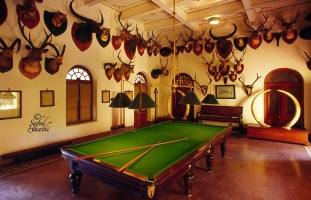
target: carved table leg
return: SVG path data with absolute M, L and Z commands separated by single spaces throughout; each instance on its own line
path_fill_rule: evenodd
M 186 195 L 191 196 L 192 194 L 192 189 L 194 176 L 192 172 L 190 172 L 186 174 L 182 177 L 184 178 L 185 192 Z
M 222 143 L 221 142 L 220 147 L 222 157 L 225 157 L 226 149 L 227 146 L 226 141 Z
M 78 195 L 79 191 L 80 191 L 80 187 L 81 179 L 83 174 L 81 172 L 77 171 L 72 171 L 72 172 L 69 176 L 72 187 L 72 191 L 73 195 Z
M 213 152 L 214 151 L 213 147 L 211 147 L 207 156 L 206 157 L 207 171 L 210 172 L 212 171 L 213 163 L 214 159 Z

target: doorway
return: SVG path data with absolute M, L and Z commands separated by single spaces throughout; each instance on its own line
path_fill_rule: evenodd
M 294 96 L 298 101 L 300 105 L 301 109 L 301 114 L 299 118 L 293 127 L 298 128 L 304 128 L 303 121 L 304 112 L 303 95 L 303 80 L 301 75 L 296 71 L 291 69 L 285 68 L 280 68 L 270 72 L 265 79 L 265 84 L 264 89 L 267 90 L 271 89 L 271 92 L 265 93 L 264 102 L 264 122 L 270 125 L 277 127 L 281 127 L 287 124 L 293 117 L 295 113 L 295 107 L 294 103 L 291 98 L 284 94 L 275 90 L 283 90 L 288 92 Z
M 140 72 L 136 74 L 134 82 L 134 98 L 140 92 L 144 92 L 148 93 L 147 79 L 146 79 L 145 75 L 141 72 Z M 143 127 L 148 125 L 147 114 L 148 114 L 147 109 L 135 109 L 134 112 L 134 127 L 136 128 Z
M 183 104 L 179 104 L 179 103 L 184 96 L 183 94 L 185 94 L 191 90 L 193 90 L 192 89 L 194 85 L 192 77 L 186 73 L 180 73 L 175 76 L 175 79 L 172 81 L 172 85 L 175 85 L 174 80 L 178 86 L 180 86 L 182 87 L 176 87 L 175 90 L 176 91 L 172 93 L 171 100 L 172 114 L 175 118 L 180 119 L 185 115 L 187 107 L 187 105 Z M 194 106 L 190 104 L 190 108 L 189 113 L 187 117 L 187 120 L 194 120 Z M 186 87 L 183 87 L 181 86 L 185 86 Z M 174 88 L 171 89 L 174 90 Z

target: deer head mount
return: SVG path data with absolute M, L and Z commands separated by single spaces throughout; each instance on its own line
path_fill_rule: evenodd
M 116 69 L 117 63 L 105 63 L 103 67 L 104 67 L 106 76 L 108 79 L 109 80 L 110 80 L 113 74 L 113 73 Z
M 183 35 L 181 34 L 182 39 L 184 43 L 184 50 L 188 53 L 190 53 L 192 49 L 192 44 L 191 37 L 193 36 L 193 32 L 192 31 L 189 37 L 187 33 L 185 30 L 185 35 L 189 38 L 185 39 Z
M 71 0 L 69 7 L 72 14 L 83 22 L 78 24 L 79 23 L 74 23 L 73 27 L 72 28 L 72 36 L 78 48 L 81 50 L 81 46 L 84 46 L 84 44 L 89 43 L 91 43 L 92 39 L 92 34 L 95 33 L 101 33 L 102 30 L 101 27 L 104 23 L 103 15 L 102 14 L 100 10 L 101 21 L 99 22 L 97 22 L 93 20 L 86 17 L 80 15 L 73 9 L 72 5 L 74 1 L 75 0 Z M 83 50 L 85 50 L 84 47 Z
M 0 53 L 0 72 L 3 73 L 9 71 L 13 68 L 13 58 L 14 48 L 17 43 L 17 46 L 18 44 L 16 53 L 18 53 L 20 48 L 21 42 L 22 41 L 18 38 L 17 37 L 13 43 L 12 43 L 10 47 L 9 48 L 5 42 L 4 42 L 2 38 L 0 38 L 0 44 L 2 44 L 2 48 L 1 46 L 0 49 L 3 51 L 1 52 Z
M 204 60 L 203 62 L 208 68 L 209 75 L 210 73 L 213 77 L 215 74 L 215 72 L 216 66 L 213 66 L 214 60 L 214 53 L 213 51 L 212 57 L 213 58 L 209 61 L 206 60 L 202 54 L 201 55 L 202 59 Z
M 193 79 L 193 82 L 197 83 L 199 86 L 201 91 L 204 96 L 206 95 L 208 89 L 208 85 L 212 82 L 212 80 L 209 76 L 208 74 L 207 74 L 209 78 L 209 83 L 205 85 L 201 85 L 197 80 L 196 82 L 196 76 L 195 74 L 195 79 Z
M 237 26 L 234 24 L 233 23 L 234 29 L 234 30 L 229 34 L 225 36 L 214 36 L 212 33 L 212 27 L 210 30 L 210 35 L 213 40 L 217 40 L 216 45 L 216 52 L 224 59 L 225 59 L 229 56 L 232 51 L 233 45 L 231 41 L 232 40 L 227 40 L 230 38 L 235 34 L 237 30 Z
M 121 15 L 122 17 L 122 12 L 120 12 L 118 16 L 118 20 L 123 29 L 122 30 L 121 34 L 118 36 L 114 36 L 113 34 L 112 39 L 112 44 L 115 50 L 118 50 L 123 42 L 126 40 L 130 40 L 132 37 L 131 32 L 132 32 L 134 28 L 130 29 L 129 29 L 132 25 L 132 23 L 127 23 L 127 24 L 125 27 L 122 23 L 120 19 Z
M 31 52 L 29 54 L 28 56 L 21 59 L 19 66 L 19 68 L 22 74 L 31 79 L 32 79 L 39 75 L 41 71 L 41 66 L 40 62 L 42 59 L 42 54 L 48 52 L 48 48 L 47 50 L 46 48 L 51 41 L 52 40 L 51 35 L 53 34 L 47 34 L 45 30 L 45 35 L 46 35 L 45 39 L 41 45 L 39 46 L 41 47 L 35 47 L 31 39 L 30 32 L 29 34 L 29 38 L 26 37 L 24 30 L 25 25 L 22 26 L 19 17 L 18 18 L 18 24 L 21 32 L 24 38 L 28 43 L 29 44 L 24 47 Z
M 193 44 L 193 51 L 197 56 L 201 54 L 203 49 L 203 44 L 201 44 L 201 42 L 202 38 L 206 31 L 206 29 L 205 29 L 201 32 L 203 33 L 196 38 L 193 38 L 193 35 L 192 37 L 193 33 L 191 36 L 188 36 L 186 32 L 185 33 L 187 36 L 189 41 L 190 40 Z
M 119 82 L 121 81 L 123 76 L 126 74 L 128 76 L 126 77 L 128 81 L 129 75 L 130 73 L 134 73 L 134 61 L 130 60 L 130 62 L 126 63 L 123 61 L 122 60 L 120 56 L 121 51 L 119 51 L 118 55 L 118 59 L 120 60 L 122 64 L 120 68 L 115 69 L 113 73 L 114 79 L 117 81 L 115 82 Z
M 204 50 L 208 53 L 209 53 L 213 52 L 215 47 L 215 43 L 213 42 L 211 42 L 211 38 L 207 39 L 205 39 Z
M 260 78 L 262 77 L 260 75 L 259 77 L 257 73 L 257 78 L 256 79 L 253 83 L 252 85 L 245 85 L 241 80 L 240 81 L 241 77 L 239 77 L 239 81 L 241 82 L 244 87 L 244 89 L 247 95 L 250 96 L 252 94 L 252 90 L 254 86 L 254 83 Z
M 152 39 L 149 46 L 147 48 L 147 52 L 150 57 L 153 53 L 156 57 L 157 53 L 159 53 L 161 48 L 161 43 L 159 39 L 160 35 L 158 35 L 158 36 Z
M 140 34 L 137 26 L 136 25 L 137 36 L 138 34 L 137 43 L 137 50 L 140 56 L 142 56 L 143 55 L 145 50 L 146 50 L 148 46 L 150 46 L 152 41 L 154 38 L 153 31 L 150 37 L 149 32 L 147 34 L 148 38 L 149 39 L 145 40 L 143 34 L 144 33 Z
M 54 58 L 45 58 L 45 69 L 48 73 L 52 75 L 58 72 L 59 70 L 60 65 L 62 65 L 63 61 L 63 56 L 65 52 L 66 46 L 67 45 L 63 45 L 62 51 L 60 54 L 59 52 L 55 45 L 54 45 L 51 43 L 47 44 L 52 47 L 55 51 L 56 55 L 54 55 Z
M 246 49 L 244 49 L 243 52 L 243 54 L 239 59 L 235 56 L 233 51 L 232 50 L 232 54 L 234 58 L 234 62 L 236 63 L 234 66 L 234 71 L 238 74 L 242 73 L 244 69 L 244 64 L 242 64 L 242 62 L 244 58 L 243 58 L 246 52 Z
M 296 40 L 298 34 L 296 29 L 293 28 L 293 23 L 294 25 L 297 21 L 297 19 L 300 14 L 300 10 L 299 9 L 296 13 L 296 16 L 293 18 L 288 22 L 284 20 L 283 16 L 278 16 L 278 19 L 282 22 L 281 24 L 283 27 L 284 25 L 286 29 L 287 30 L 283 31 L 282 36 L 283 40 L 287 43 L 290 44 Z
M 181 33 L 180 33 L 175 40 L 175 41 L 170 40 L 168 36 L 166 35 L 163 36 L 166 38 L 167 38 L 168 42 L 169 40 L 171 52 L 174 53 L 174 51 L 176 55 L 178 55 L 180 50 L 180 49 L 177 45 L 178 42 L 182 35 Z
M 16 10 L 17 14 L 24 25 L 25 25 L 30 29 L 31 29 L 37 26 L 40 20 L 40 15 L 36 6 L 36 2 L 42 3 L 44 1 L 42 0 L 24 0 L 24 5 L 21 5 L 17 4 Z
M 274 33 L 272 31 L 273 27 L 275 24 L 277 20 L 277 17 L 272 24 L 268 27 L 265 26 L 265 24 L 262 28 L 263 33 L 264 31 L 264 35 L 263 37 L 266 42 L 269 43 L 274 39 Z
M 160 76 L 158 75 L 162 75 L 167 76 L 169 74 L 169 70 L 166 69 L 168 65 L 168 59 L 166 60 L 166 64 L 164 65 L 162 64 L 162 60 L 160 59 L 161 68 L 157 69 L 153 69 L 151 72 L 151 75 L 153 79 L 156 79 Z
M 237 38 L 236 38 L 232 41 L 234 41 L 234 45 L 237 50 L 242 51 L 247 47 L 249 39 L 247 38 L 249 37 L 239 37 Z
M 260 31 L 261 31 L 268 18 L 268 14 L 267 16 L 263 15 L 264 17 L 264 21 L 260 23 L 260 25 L 256 28 L 258 29 L 255 29 L 248 24 L 247 23 L 247 19 L 248 19 L 247 15 L 244 19 L 244 22 L 246 26 L 250 28 L 249 33 L 250 31 L 251 35 L 249 38 L 249 46 L 253 48 L 253 49 L 257 49 L 261 44 L 262 40 L 262 36 L 260 35 Z

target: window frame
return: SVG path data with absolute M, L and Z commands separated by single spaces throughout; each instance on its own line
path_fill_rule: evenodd
M 94 105 L 93 98 L 93 94 L 94 86 L 92 77 L 90 71 L 86 68 L 82 66 L 78 65 L 76 65 L 69 70 L 66 77 L 66 124 L 68 125 L 83 124 L 81 123 L 91 122 L 94 120 L 94 116 L 93 109 Z M 67 86 L 70 84 L 79 86 L 78 87 L 77 106 L 76 110 L 77 114 L 77 120 L 72 122 L 68 122 L 68 109 L 67 105 L 68 97 L 68 90 Z M 89 111 L 90 119 L 81 119 L 82 114 L 83 114 L 81 110 L 81 85 L 83 84 L 90 84 L 90 101 L 89 99 L 90 104 Z M 72 75 L 74 74 L 68 74 L 71 73 L 76 73 L 81 76 L 77 78 Z M 67 79 L 70 78 L 69 76 L 76 78 L 76 79 Z M 83 77 L 81 78 L 86 80 L 81 80 L 80 77 Z M 82 73 L 79 73 L 81 69 Z M 78 72 L 73 72 L 76 70 Z M 87 78 L 85 78 L 87 73 Z

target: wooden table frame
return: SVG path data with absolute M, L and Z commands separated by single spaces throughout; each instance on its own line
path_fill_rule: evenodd
M 70 181 L 72 185 L 72 193 L 77 196 L 80 190 L 80 185 L 83 172 L 84 173 L 94 177 L 113 186 L 123 189 L 142 199 L 159 199 L 160 195 L 180 178 L 183 177 L 185 186 L 184 193 L 187 195 L 191 195 L 193 182 L 193 170 L 199 161 L 204 158 L 206 159 L 207 171 L 212 171 L 213 161 L 213 153 L 216 146 L 220 145 L 221 152 L 222 156 L 225 156 L 226 148 L 226 141 L 233 128 L 229 127 L 210 141 L 208 141 L 201 147 L 158 175 L 154 180 L 150 180 L 142 175 L 136 174 L 126 170 L 122 173 L 118 172 L 117 168 L 106 163 L 98 162 L 94 159 L 90 158 L 76 161 L 74 158 L 82 156 L 81 155 L 68 149 L 68 147 L 61 148 L 62 156 L 69 160 L 69 168 L 73 171 L 70 175 Z

